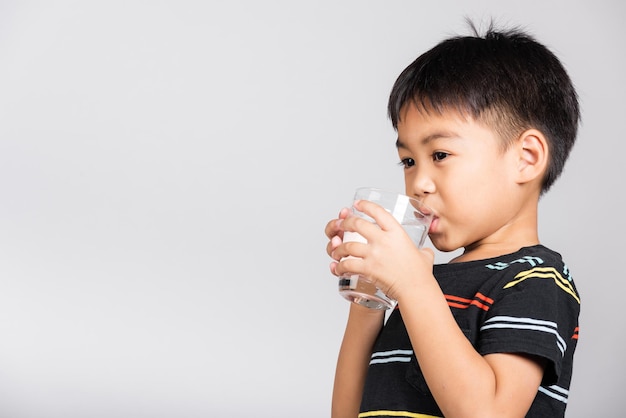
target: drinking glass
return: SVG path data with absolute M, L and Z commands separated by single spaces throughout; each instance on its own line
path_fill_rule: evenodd
M 394 216 L 417 247 L 421 248 L 425 242 L 432 219 L 432 211 L 425 206 L 417 199 L 396 192 L 375 188 L 365 187 L 356 189 L 353 202 L 359 200 L 367 200 L 378 204 Z M 349 301 L 374 309 L 385 310 L 395 306 L 396 301 L 390 298 L 374 285 L 368 278 L 361 275 L 348 273 L 343 275 L 339 278 L 339 293 Z M 355 232 L 344 231 L 343 242 L 367 242 L 366 238 Z M 352 207 L 353 214 L 374 223 L 374 219 Z

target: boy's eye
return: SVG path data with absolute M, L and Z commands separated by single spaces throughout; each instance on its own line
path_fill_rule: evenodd
M 432 157 L 434 161 L 440 161 L 446 158 L 449 154 L 445 152 L 437 152 L 433 153 Z
M 405 158 L 401 160 L 399 164 L 403 166 L 405 167 L 403 168 L 407 168 L 411 167 L 415 165 L 415 160 L 414 160 L 411 158 Z

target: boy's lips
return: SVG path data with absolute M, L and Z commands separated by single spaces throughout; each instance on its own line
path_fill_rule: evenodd
M 439 219 L 435 214 L 430 224 L 428 234 L 432 234 L 436 232 L 437 226 Z

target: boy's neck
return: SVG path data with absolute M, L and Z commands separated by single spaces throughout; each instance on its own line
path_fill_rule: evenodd
M 530 208 L 526 207 L 521 216 L 517 217 L 510 223 L 504 226 L 495 233 L 478 242 L 472 244 L 465 247 L 463 253 L 449 262 L 453 263 L 480 260 L 492 258 L 516 252 L 523 248 L 540 244 L 538 235 L 537 216 L 537 205 L 532 205 Z

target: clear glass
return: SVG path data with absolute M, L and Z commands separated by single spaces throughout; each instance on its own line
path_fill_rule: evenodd
M 357 188 L 353 201 L 366 200 L 374 202 L 380 205 L 395 217 L 418 248 L 422 247 L 426 239 L 432 218 L 432 212 L 418 200 L 400 193 L 374 188 Z M 396 301 L 390 298 L 374 285 L 366 277 L 356 274 L 347 274 L 339 277 L 339 292 L 345 299 L 372 309 L 386 310 L 395 307 Z M 368 242 L 360 234 L 353 232 L 344 232 L 343 242 Z M 353 214 L 374 223 L 372 218 L 352 207 Z

